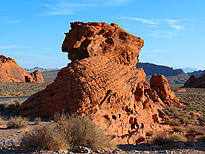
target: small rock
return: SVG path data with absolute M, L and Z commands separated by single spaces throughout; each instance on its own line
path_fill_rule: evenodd
M 0 143 L 0 148 L 3 149 L 7 149 L 13 147 L 15 147 L 15 142 L 11 140 L 1 140 Z

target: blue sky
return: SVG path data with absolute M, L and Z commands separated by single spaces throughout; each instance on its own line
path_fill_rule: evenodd
M 116 23 L 130 33 L 142 38 L 145 42 L 145 46 L 141 50 L 139 58 L 141 62 L 147 62 L 179 68 L 186 67 L 191 67 L 203 70 L 205 67 L 205 36 L 205 0 L 74 0 L 27 0 L 2 0 L 0 3 L 0 54 L 14 58 L 21 67 L 26 68 L 32 68 L 36 66 L 46 68 L 61 68 L 66 66 L 70 62 L 67 58 L 67 54 L 61 52 L 61 46 L 64 39 L 64 33 L 69 31 L 70 27 L 70 22 L 80 21 L 87 22 L 97 22 Z

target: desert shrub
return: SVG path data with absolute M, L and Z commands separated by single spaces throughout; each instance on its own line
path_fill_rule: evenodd
M 198 130 L 196 133 L 196 135 L 204 135 L 204 131 L 202 131 Z
M 113 146 L 110 142 L 110 138 L 109 137 L 104 135 L 103 131 L 98 128 L 94 123 L 92 123 L 90 119 L 85 117 L 68 117 L 67 119 L 62 122 L 58 123 L 53 123 L 53 124 L 42 127 L 30 133 L 27 133 L 22 140 L 21 145 L 24 149 L 31 148 L 35 148 L 39 147 L 44 149 L 53 150 L 67 149 L 71 148 L 75 146 L 85 146 L 90 148 L 94 150 L 100 150 L 108 148 L 110 148 Z
M 59 128 L 58 125 L 54 124 L 50 124 L 45 126 L 44 126 L 31 132 L 26 132 L 20 144 L 24 149 L 29 149 L 33 148 L 35 149 L 39 147 L 44 149 L 53 150 L 58 150 L 62 149 L 64 150 L 69 148 L 71 146 L 67 143 L 69 142 L 65 142 L 65 136 L 61 133 Z
M 205 137 L 202 137 L 201 140 L 203 142 L 205 142 Z
M 154 138 L 152 142 L 153 145 L 164 145 L 168 143 L 169 141 L 169 139 L 165 137 L 162 136 L 158 136 Z
M 196 133 L 197 131 L 197 129 L 195 127 L 191 127 L 189 131 L 190 132 Z
M 53 117 L 54 122 L 58 123 L 61 122 L 68 120 L 68 116 L 69 118 L 68 113 L 67 115 L 64 111 L 61 113 L 55 113 Z
M 20 116 L 18 117 L 14 116 L 16 117 L 11 117 L 7 123 L 7 128 L 18 128 L 19 129 L 20 128 L 27 127 L 28 121 L 28 119 L 27 118 L 23 118 Z
M 151 136 L 155 133 L 152 131 L 148 131 L 147 133 L 146 131 L 146 136 Z
M 36 125 L 39 125 L 41 121 L 41 118 L 40 117 L 36 117 L 35 120 L 34 120 Z
M 187 138 L 179 134 L 174 134 L 170 136 L 170 140 L 175 141 L 181 141 L 186 142 L 187 140 Z
M 180 121 L 177 119 L 173 120 L 170 120 L 169 123 L 170 126 L 181 126 L 182 125 Z
M 183 132 L 186 131 L 182 128 L 179 127 L 175 127 L 172 129 L 176 132 Z

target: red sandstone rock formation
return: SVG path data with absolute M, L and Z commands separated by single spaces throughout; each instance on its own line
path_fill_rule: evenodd
M 184 83 L 184 87 L 191 88 L 205 88 L 205 72 L 201 77 L 197 78 L 196 79 L 195 75 L 191 75 L 188 80 Z
M 34 78 L 29 74 L 25 72 L 25 70 L 20 67 L 15 60 L 9 57 L 7 58 L 6 56 L 0 55 L 0 82 L 32 82 L 36 83 L 37 82 L 36 78 Z M 40 73 L 37 78 L 42 80 L 41 78 L 42 76 Z
M 38 83 L 45 83 L 44 80 L 43 76 L 42 75 L 39 70 L 36 70 L 30 74 L 37 84 Z
M 143 69 L 137 69 L 135 66 L 138 61 L 139 52 L 145 42 L 140 38 L 132 35 L 121 28 L 116 24 L 96 23 L 90 23 L 76 22 L 71 24 L 71 30 L 67 34 L 62 46 L 63 52 L 68 52 L 68 57 L 72 62 L 66 67 L 60 70 L 54 82 L 44 90 L 33 95 L 26 101 L 22 105 L 20 115 L 32 118 L 37 116 L 44 117 L 48 117 L 53 116 L 56 112 L 60 112 L 64 111 L 73 114 L 87 115 L 101 128 L 106 130 L 106 134 L 113 135 L 113 142 L 124 144 L 133 144 L 144 140 L 146 131 L 157 131 L 164 130 L 164 126 L 159 125 L 168 119 L 165 114 L 161 109 L 170 104 L 170 100 L 178 103 L 177 97 L 170 97 L 171 91 L 166 78 L 159 78 L 160 88 L 156 91 L 152 89 L 145 79 L 146 76 Z M 161 89 L 165 91 L 159 96 Z

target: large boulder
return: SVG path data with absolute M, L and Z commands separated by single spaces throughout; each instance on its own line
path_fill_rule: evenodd
M 1 55 L 0 56 L 0 82 L 29 82 L 38 83 L 38 80 L 35 79 L 39 78 L 43 78 L 41 74 L 39 74 L 37 78 L 35 76 L 33 77 L 29 74 L 25 72 L 25 70 L 20 67 L 15 60 L 9 57 L 8 57 Z M 42 83 L 42 80 L 41 81 Z
M 188 80 L 184 83 L 184 87 L 191 88 L 205 88 L 205 72 L 203 75 L 198 78 L 195 77 L 195 75 L 191 75 Z
M 44 79 L 40 71 L 38 70 L 33 71 L 35 72 L 30 73 L 30 74 L 37 84 L 38 83 L 45 83 L 44 80 Z
M 162 100 L 158 93 L 160 92 L 153 90 L 145 80 L 146 75 L 142 68 L 137 69 L 135 66 L 138 61 L 139 52 L 144 45 L 144 41 L 140 38 L 132 35 L 121 28 L 116 24 L 111 24 L 91 22 L 88 23 L 80 22 L 71 23 L 71 30 L 67 33 L 64 41 L 62 47 L 63 52 L 68 52 L 68 57 L 71 61 L 67 67 L 61 69 L 53 83 L 47 86 L 46 89 L 31 96 L 22 105 L 20 115 L 32 118 L 37 117 L 51 117 L 57 112 L 66 112 L 70 114 L 87 115 L 101 128 L 105 130 L 106 134 L 113 136 L 113 142 L 124 144 L 133 144 L 144 140 L 146 131 L 150 130 L 155 131 L 165 130 L 165 128 L 162 124 L 168 119 L 162 110 L 170 99 L 177 99 L 176 97 L 170 98 L 166 97 Z M 163 84 L 165 79 L 163 77 L 162 85 L 167 91 L 171 91 L 168 84 Z M 168 94 L 168 92 L 163 94 Z

